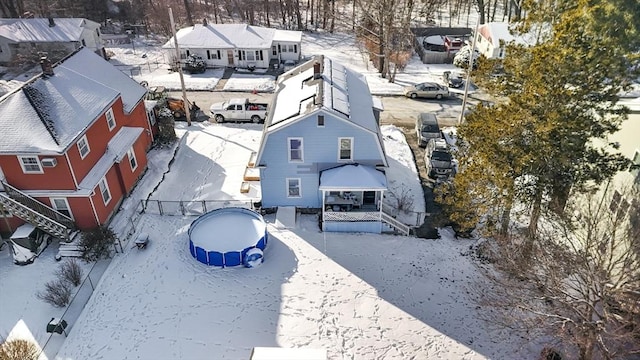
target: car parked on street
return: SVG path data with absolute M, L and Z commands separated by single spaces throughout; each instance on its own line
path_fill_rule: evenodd
M 404 96 L 414 99 L 419 97 L 424 98 L 433 98 L 439 100 L 449 96 L 449 92 L 448 88 L 442 85 L 436 83 L 430 82 L 422 82 L 424 83 L 419 83 L 404 89 Z
M 451 88 L 461 88 L 464 84 L 464 80 L 462 74 L 455 72 L 452 73 L 451 71 L 445 71 L 443 74 L 443 81 Z
M 415 129 L 418 140 L 418 145 L 421 147 L 425 147 L 430 139 L 435 138 L 441 138 L 441 134 L 436 116 L 431 113 L 420 113 L 416 120 L 416 124 Z

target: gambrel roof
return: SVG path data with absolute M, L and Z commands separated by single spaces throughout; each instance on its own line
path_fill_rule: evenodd
M 377 138 L 385 166 L 386 160 L 380 128 L 374 113 L 374 108 L 379 109 L 380 105 L 374 103 L 364 76 L 325 56 L 318 56 L 285 73 L 278 78 L 274 100 L 271 105 L 265 125 L 261 146 L 257 160 L 259 164 L 263 148 L 269 134 L 295 123 L 308 118 L 311 114 L 320 113 L 328 113 L 341 120 L 365 131 L 374 134 Z
M 74 42 L 81 41 L 84 28 L 95 29 L 101 27 L 98 23 L 82 18 L 52 18 L 54 26 L 50 26 L 50 20 L 47 18 L 31 18 L 27 19 L 17 18 L 0 18 L 0 36 L 5 38 L 12 42 Z
M 191 27 L 180 29 L 176 34 L 178 41 L 180 47 L 189 48 L 224 49 L 263 49 L 270 48 L 273 41 L 301 42 L 302 33 L 299 31 L 293 31 L 259 27 L 245 24 L 197 24 Z M 175 46 L 173 37 L 162 47 L 173 49 Z
M 54 75 L 50 76 L 39 75 L 12 92 L 0 97 L 0 153 L 9 154 L 31 153 L 50 154 L 61 154 L 83 134 L 89 126 L 111 106 L 120 96 L 123 100 L 125 111 L 131 111 L 144 97 L 146 90 L 141 86 L 94 53 L 87 49 L 82 49 L 53 68 Z

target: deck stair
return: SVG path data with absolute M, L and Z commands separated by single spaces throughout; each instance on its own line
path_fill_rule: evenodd
M 5 210 L 27 222 L 30 223 L 48 233 L 65 241 L 69 241 L 71 234 L 75 229 L 75 225 L 72 219 L 6 183 L 2 182 L 5 192 L 0 192 L 0 204 Z
M 383 205 L 383 209 L 381 212 L 381 219 L 383 223 L 394 229 L 396 232 L 406 236 L 410 235 L 411 227 L 399 221 L 390 214 Z

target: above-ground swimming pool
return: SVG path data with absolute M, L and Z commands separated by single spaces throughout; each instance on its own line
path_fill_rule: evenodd
M 267 245 L 268 236 L 265 222 L 261 215 L 251 210 L 243 208 L 222 208 L 202 215 L 192 222 L 188 232 L 189 236 L 189 245 L 192 256 L 200 262 L 209 265 L 223 267 L 243 265 L 247 267 L 254 267 L 263 262 L 263 252 Z

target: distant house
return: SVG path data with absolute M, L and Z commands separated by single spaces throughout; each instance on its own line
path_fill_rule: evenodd
M 388 165 L 378 120 L 381 106 L 375 106 L 364 77 L 326 57 L 319 56 L 279 76 L 274 100 L 269 112 L 255 164 L 259 169 L 263 208 L 272 208 L 284 206 L 319 210 L 322 215 L 323 231 L 369 232 L 381 233 L 386 215 L 382 208 L 382 199 L 388 185 L 385 170 Z
M 147 165 L 146 153 L 152 142 L 152 131 L 144 105 L 146 89 L 88 49 L 81 49 L 54 67 L 44 61 L 42 74 L 32 79 L 19 88 L 0 98 L 0 205 L 1 209 L 0 232 L 10 232 L 23 222 L 28 222 L 56 236 L 64 238 L 74 229 L 89 229 L 107 222 L 144 172 Z
M 529 34 L 513 35 L 510 30 L 508 22 L 492 22 L 491 23 L 483 24 L 478 27 L 478 31 L 476 43 L 476 48 L 486 57 L 490 59 L 498 58 L 503 59 L 505 56 L 506 45 L 512 42 L 528 46 L 534 45 L 537 41 L 535 31 Z
M 197 55 L 203 58 L 208 67 L 245 67 L 266 68 L 275 63 L 281 63 L 287 60 L 299 61 L 301 57 L 301 43 L 302 33 L 298 31 L 283 30 L 259 27 L 245 24 L 209 24 L 205 21 L 201 24 L 197 24 L 191 27 L 180 29 L 176 34 L 181 54 L 181 60 L 190 55 Z M 169 53 L 169 57 L 175 57 L 175 45 L 173 37 L 162 47 Z
M 83 46 L 105 58 L 105 52 L 100 30 L 100 24 L 93 21 L 81 18 L 36 18 L 22 19 L 0 18 L 0 64 L 6 65 L 17 59 L 20 55 L 33 58 L 39 52 L 47 52 L 50 60 L 54 62 L 59 60 Z

